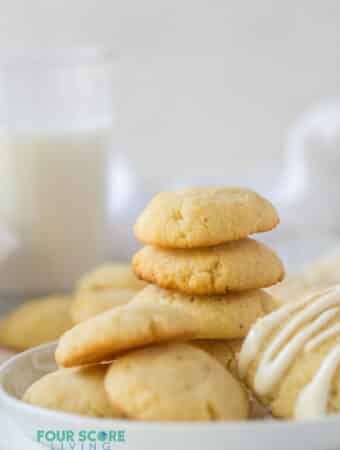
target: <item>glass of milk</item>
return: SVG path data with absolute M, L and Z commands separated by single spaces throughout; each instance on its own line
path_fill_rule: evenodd
M 70 49 L 17 54 L 11 53 L 0 62 L 0 296 L 29 296 L 69 290 L 82 273 L 103 262 L 109 257 L 109 180 L 112 149 L 113 104 L 112 99 L 112 61 L 109 51 L 97 49 Z M 6 236 L 6 255 L 1 259 L 2 235 Z

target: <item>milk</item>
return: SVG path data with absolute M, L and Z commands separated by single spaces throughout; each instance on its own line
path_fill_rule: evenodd
M 111 153 L 111 128 L 102 128 L 93 130 L 45 131 L 28 131 L 22 132 L 0 131 L 0 227 L 4 226 L 12 235 L 17 245 L 5 261 L 0 262 L 0 292 L 30 295 L 46 292 L 52 292 L 71 288 L 82 273 L 103 262 L 109 257 L 108 246 L 109 237 L 108 233 L 109 217 L 108 185 Z

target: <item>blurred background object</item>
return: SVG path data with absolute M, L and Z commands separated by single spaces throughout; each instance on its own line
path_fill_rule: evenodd
M 289 131 L 286 142 L 285 163 L 284 168 L 273 193 L 273 201 L 279 208 L 284 223 L 279 232 L 286 243 L 286 250 L 281 250 L 285 252 L 291 266 L 297 266 L 302 263 L 309 261 L 323 253 L 331 253 L 334 249 L 339 247 L 340 229 L 340 212 L 339 208 L 340 190 L 340 100 L 335 98 L 333 100 L 325 101 L 301 114 Z
M 116 106 L 116 121 L 110 149 L 113 155 L 109 201 L 111 217 L 105 241 L 110 257 L 127 261 L 136 245 L 131 232 L 134 219 L 145 203 L 157 191 L 201 184 L 240 185 L 250 187 L 271 198 L 278 207 L 282 221 L 281 230 L 269 237 L 289 267 L 297 267 L 333 247 L 339 239 L 337 204 L 338 195 L 337 172 L 339 165 L 337 103 L 332 102 L 323 107 L 322 100 L 339 96 L 338 76 L 340 61 L 336 56 L 340 39 L 340 3 L 334 0 L 319 2 L 274 2 L 267 0 L 257 3 L 249 1 L 192 0 L 161 2 L 155 0 L 129 1 L 62 0 L 53 3 L 35 0 L 25 4 L 18 0 L 0 1 L 0 50 L 11 53 L 10 49 L 40 47 L 50 49 L 70 47 L 112 47 L 117 60 L 106 98 L 111 100 L 108 110 Z M 76 235 L 81 222 L 85 228 L 87 222 L 80 217 L 67 226 L 74 251 L 73 267 L 69 267 L 61 251 L 62 273 L 44 278 L 48 265 L 34 264 L 38 279 L 21 283 L 26 288 L 39 286 L 39 290 L 50 290 L 51 286 L 66 287 L 92 258 L 90 253 L 84 257 L 80 268 L 76 261 L 79 247 L 91 251 L 91 246 L 76 246 L 85 239 Z M 70 170 L 68 178 L 79 182 L 79 173 L 94 174 L 88 188 L 89 203 L 98 205 L 93 196 L 101 162 L 94 158 L 81 163 L 83 168 L 73 177 Z M 78 70 L 77 86 L 72 93 L 65 77 L 68 105 L 77 108 L 76 96 L 83 92 L 85 80 Z M 51 184 L 61 170 L 46 155 L 45 165 Z M 2 289 L 11 287 L 14 279 L 6 270 L 0 272 Z M 11 154 L 13 141 L 0 138 L 1 154 Z M 48 103 L 45 89 L 33 97 L 37 107 Z M 71 110 L 72 120 L 82 117 L 84 111 L 80 108 Z M 0 75 L 0 84 L 10 90 L 6 74 Z M 103 257 L 100 253 L 85 270 L 95 267 Z M 93 142 L 86 137 L 79 145 L 91 147 Z M 23 114 L 33 102 L 21 102 Z M 7 268 L 16 252 L 5 259 Z M 63 181 L 64 193 L 67 198 L 67 182 Z M 24 154 L 15 138 L 18 153 Z M 310 105 L 322 105 L 310 112 Z M 22 274 L 22 269 L 15 262 L 14 266 Z M 1 111 L 9 105 L 2 101 Z M 25 167 L 31 158 L 25 155 Z M 93 139 L 99 142 L 97 133 Z
M 112 57 L 106 50 L 87 48 L 67 48 L 16 52 L 10 51 L 0 62 L 0 225 L 8 229 L 15 239 L 16 246 L 0 267 L 0 288 L 3 295 L 35 295 L 47 292 L 70 289 L 82 273 L 107 260 L 110 255 L 109 247 L 111 241 L 109 199 L 109 181 L 112 156 L 113 107 L 112 96 Z
M 330 287 L 340 283 L 340 246 L 334 247 L 328 252 L 317 258 L 309 259 L 309 262 L 293 273 L 291 273 L 280 283 L 267 289 L 268 292 L 281 302 L 289 302 L 298 300 L 298 299 L 329 288 Z
M 229 183 L 244 182 L 244 174 L 267 169 L 272 172 L 271 183 L 275 183 L 283 161 L 283 142 L 288 128 L 300 112 L 316 102 L 337 94 L 339 88 L 338 77 L 340 62 L 337 56 L 340 37 L 340 4 L 335 0 L 326 0 L 322 2 L 296 1 L 275 2 L 267 0 L 255 3 L 248 0 L 231 0 L 227 3 L 222 0 L 174 0 L 170 2 L 154 0 L 137 1 L 103 0 L 99 4 L 92 0 L 61 0 L 53 3 L 40 0 L 32 0 L 26 4 L 19 0 L 1 0 L 0 41 L 2 48 L 42 45 L 53 47 L 99 45 L 112 46 L 119 57 L 118 70 L 114 74 L 115 103 L 119 105 L 115 143 L 146 177 L 157 180 L 161 183 L 181 177 L 222 177 Z

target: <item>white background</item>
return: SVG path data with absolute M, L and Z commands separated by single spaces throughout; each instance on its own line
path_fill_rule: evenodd
M 170 177 L 223 176 L 227 182 L 236 177 L 244 178 L 249 168 L 269 168 L 274 176 L 280 169 L 286 131 L 300 112 L 322 99 L 340 94 L 339 58 L 340 40 L 340 1 L 303 0 L 299 1 L 249 0 L 66 0 L 1 0 L 0 5 L 0 46 L 5 49 L 9 46 L 107 44 L 112 46 L 118 56 L 115 86 L 118 111 L 117 146 L 132 158 L 140 172 L 148 176 L 156 176 L 162 180 Z
M 0 51 L 13 47 L 82 45 L 105 44 L 113 47 L 117 56 L 117 70 L 115 82 L 115 96 L 118 107 L 118 116 L 116 145 L 132 160 L 141 174 L 161 180 L 172 180 L 176 178 L 210 176 L 225 177 L 225 183 L 232 179 L 248 180 L 250 172 L 267 172 L 271 183 L 275 184 L 276 177 L 282 167 L 284 143 L 287 130 L 303 110 L 326 98 L 340 95 L 340 1 L 334 0 L 72 0 L 0 0 Z

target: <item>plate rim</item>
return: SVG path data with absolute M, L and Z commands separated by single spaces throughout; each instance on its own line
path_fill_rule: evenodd
M 112 425 L 137 429 L 150 430 L 187 431 L 205 431 L 210 430 L 215 431 L 220 430 L 245 432 L 262 431 L 269 428 L 272 432 L 275 429 L 291 431 L 302 431 L 307 432 L 320 426 L 332 427 L 336 425 L 340 426 L 340 414 L 335 414 L 312 419 L 294 420 L 263 419 L 259 419 L 240 421 L 217 421 L 213 422 L 199 421 L 185 421 L 181 422 L 171 421 L 138 421 L 129 419 L 109 418 L 99 418 L 82 415 L 51 410 L 44 408 L 28 404 L 8 393 L 4 387 L 4 379 L 9 370 L 15 370 L 15 365 L 21 360 L 32 354 L 39 353 L 43 351 L 47 351 L 51 352 L 55 350 L 57 343 L 53 342 L 35 347 L 12 357 L 0 365 L 0 408 L 8 407 L 13 410 L 14 409 L 30 416 L 39 417 L 43 416 L 57 422 L 67 421 L 76 426 L 89 427 L 110 428 Z

